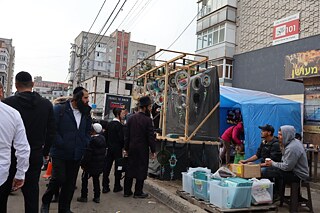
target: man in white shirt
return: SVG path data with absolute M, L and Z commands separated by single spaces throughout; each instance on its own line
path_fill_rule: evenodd
M 13 190 L 17 190 L 22 187 L 24 183 L 25 173 L 29 166 L 29 162 L 30 148 L 28 143 L 24 126 L 22 119 L 18 111 L 0 101 L 0 142 L 0 213 L 7 213 L 7 196 L 2 196 L 12 189 Z M 9 170 L 11 162 L 11 150 L 12 146 L 15 148 L 16 152 L 15 154 L 17 159 L 17 171 L 13 180 L 13 182 L 9 181 L 12 178 L 8 178 L 9 174 Z M 0 85 L 0 97 L 3 93 L 2 89 L 2 85 Z

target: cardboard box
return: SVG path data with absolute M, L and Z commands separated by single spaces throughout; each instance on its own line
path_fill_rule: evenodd
M 261 169 L 260 164 L 230 164 L 229 167 L 229 169 L 239 177 L 246 178 L 260 178 L 261 176 Z

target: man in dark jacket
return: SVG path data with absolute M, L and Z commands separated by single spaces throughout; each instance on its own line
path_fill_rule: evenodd
M 147 177 L 149 158 L 150 148 L 152 157 L 154 160 L 155 156 L 155 141 L 152 120 L 150 117 L 151 109 L 151 101 L 148 96 L 140 97 L 139 104 L 140 111 L 129 118 L 127 125 L 127 129 L 125 139 L 124 154 L 128 156 L 128 167 L 125 175 L 124 186 L 124 197 L 128 197 L 133 194 L 132 189 L 133 178 L 136 179 L 134 195 L 135 198 L 144 198 L 148 197 L 148 194 L 143 192 L 144 181 Z
M 92 177 L 94 196 L 93 200 L 96 204 L 100 202 L 100 186 L 99 175 L 103 172 L 105 153 L 106 155 L 106 144 L 105 137 L 101 134 L 102 130 L 102 126 L 98 123 L 94 123 L 92 126 L 92 134 L 90 142 L 88 147 L 81 161 L 81 166 L 83 170 L 82 179 L 81 197 L 78 197 L 77 200 L 79 202 L 87 202 L 88 190 L 88 178 Z
M 42 198 L 42 203 L 41 212 L 45 213 L 49 212 L 50 203 L 54 194 L 58 189 L 61 186 L 58 209 L 58 213 L 71 213 L 70 206 L 73 196 L 77 177 L 80 166 L 80 161 L 90 140 L 91 121 L 90 112 L 91 108 L 88 104 L 88 91 L 82 87 L 76 87 L 73 92 L 73 98 L 62 104 L 58 104 L 54 106 L 54 114 L 56 122 L 56 130 L 57 132 L 56 139 L 53 143 L 50 153 L 52 158 L 52 175 L 47 189 Z
M 106 158 L 106 162 L 105 167 L 103 173 L 103 183 L 102 181 L 103 189 L 103 193 L 107 193 L 110 191 L 109 184 L 110 182 L 109 177 L 112 166 L 114 161 L 118 159 L 122 158 L 122 150 L 124 146 L 124 137 L 123 126 L 121 122 L 124 117 L 124 109 L 117 108 L 113 108 L 113 113 L 115 117 L 108 125 L 107 130 L 107 144 L 108 150 Z M 115 167 L 114 172 L 115 179 L 114 182 L 114 187 L 113 192 L 117 192 L 122 191 L 122 187 L 120 183 L 121 177 L 122 174 Z
M 36 213 L 39 211 L 39 178 L 41 171 L 42 162 L 43 155 L 48 159 L 49 150 L 55 136 L 55 125 L 52 105 L 50 101 L 41 97 L 37 92 L 31 92 L 34 84 L 31 75 L 27 72 L 22 71 L 17 74 L 15 78 L 15 85 L 17 90 L 16 95 L 6 98 L 3 102 L 19 111 L 23 120 L 27 135 L 27 137 L 31 150 L 29 161 L 30 165 L 25 177 L 25 183 L 22 188 L 25 204 L 25 212 Z M 10 173 L 15 173 L 16 161 L 13 153 L 12 157 L 14 158 L 11 165 Z
M 259 159 L 261 159 L 261 166 L 263 167 L 267 166 L 265 164 L 265 158 L 269 158 L 276 162 L 280 162 L 281 160 L 282 155 L 278 139 L 273 136 L 275 130 L 274 129 L 272 125 L 267 124 L 264 126 L 259 126 L 259 129 L 261 129 L 261 138 L 263 138 L 263 140 L 260 145 L 260 146 L 257 151 L 256 154 L 245 160 L 241 160 L 240 163 L 246 163 L 255 161 Z M 262 173 L 263 176 L 265 172 L 263 168 Z

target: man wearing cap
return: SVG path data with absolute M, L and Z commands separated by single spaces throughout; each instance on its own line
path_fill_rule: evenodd
M 150 149 L 152 158 L 155 158 L 155 145 L 154 130 L 150 116 L 151 110 L 151 101 L 148 96 L 144 96 L 139 99 L 139 113 L 132 115 L 128 121 L 127 126 L 127 130 L 125 133 L 125 137 L 124 154 L 128 156 L 128 167 L 125 175 L 124 186 L 124 197 L 128 197 L 133 194 L 132 190 L 133 178 L 136 179 L 134 195 L 134 198 L 144 198 L 148 197 L 148 194 L 143 192 L 144 181 L 147 177 Z
M 241 160 L 240 163 L 246 163 L 255 161 L 261 159 L 261 166 L 265 166 L 265 160 L 266 158 L 270 158 L 274 161 L 276 162 L 280 162 L 281 160 L 282 155 L 278 139 L 273 136 L 274 132 L 274 130 L 273 126 L 267 124 L 264 126 L 259 126 L 259 129 L 261 129 L 261 138 L 263 138 L 263 139 L 256 153 L 256 154 L 245 160 Z
M 72 99 L 62 104 L 56 104 L 53 109 L 56 123 L 55 123 L 57 135 L 53 143 L 50 152 L 52 159 L 52 175 L 47 189 L 42 198 L 42 203 L 41 212 L 45 213 L 49 212 L 50 203 L 54 194 L 58 189 L 61 186 L 58 208 L 58 213 L 71 213 L 70 207 L 74 192 L 77 177 L 80 166 L 80 161 L 90 140 L 90 133 L 92 120 L 90 116 L 90 112 L 91 108 L 88 104 L 89 100 L 88 95 L 88 91 L 82 87 L 78 87 L 74 89 Z
M 39 212 L 39 178 L 43 161 L 43 156 L 48 157 L 50 147 L 55 137 L 55 127 L 52 102 L 40 96 L 37 92 L 33 92 L 32 89 L 34 84 L 31 76 L 28 72 L 22 71 L 15 76 L 15 86 L 17 91 L 14 96 L 7 97 L 3 102 L 19 111 L 25 126 L 27 137 L 31 150 L 29 161 L 30 165 L 25 177 L 25 183 L 22 188 L 22 192 L 24 197 L 25 211 L 27 213 Z M 13 157 L 11 166 L 12 170 L 11 173 L 15 173 L 16 160 L 13 154 Z

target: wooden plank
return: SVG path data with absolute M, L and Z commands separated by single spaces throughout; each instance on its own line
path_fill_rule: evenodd
M 261 211 L 278 211 L 278 207 L 277 206 L 272 204 L 268 205 L 264 205 L 252 206 L 248 208 L 227 209 L 220 208 L 208 202 L 204 201 L 198 199 L 186 192 L 181 190 L 177 190 L 176 192 L 179 196 L 193 204 L 198 206 L 201 208 L 213 213 L 220 212 L 218 213 L 225 212 L 242 212 Z

